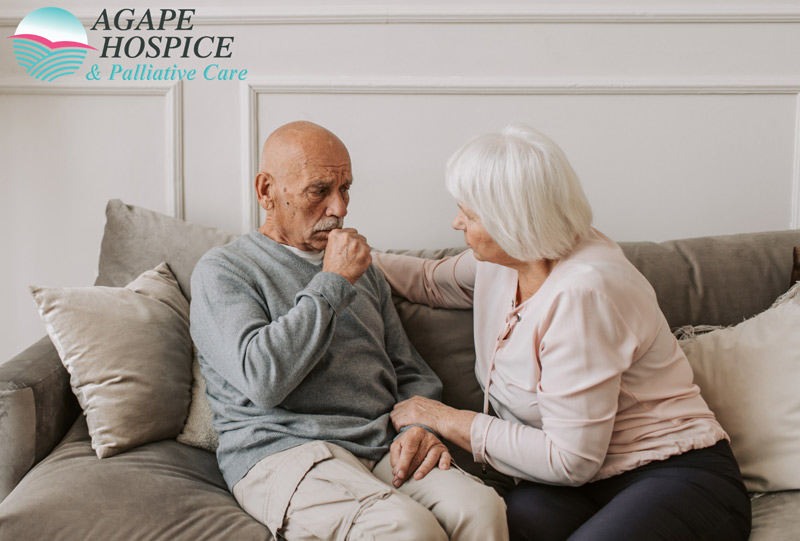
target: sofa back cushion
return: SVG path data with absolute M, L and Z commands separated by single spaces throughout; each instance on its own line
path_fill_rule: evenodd
M 705 237 L 670 241 L 661 243 L 643 242 L 624 242 L 620 244 L 626 255 L 654 287 L 662 310 L 672 328 L 688 325 L 734 325 L 770 307 L 776 298 L 789 288 L 793 262 L 793 247 L 800 244 L 800 230 L 784 231 Z

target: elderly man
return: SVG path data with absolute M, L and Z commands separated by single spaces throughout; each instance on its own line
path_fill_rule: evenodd
M 395 437 L 389 415 L 395 403 L 416 395 L 438 399 L 442 385 L 409 343 L 391 301 L 389 288 L 381 273 L 371 266 L 370 248 L 356 229 L 342 229 L 353 181 L 349 154 L 342 141 L 325 129 L 309 122 L 295 122 L 277 129 L 265 142 L 256 188 L 260 205 L 268 212 L 263 226 L 227 245 L 208 252 L 197 265 L 192 278 L 191 333 L 196 344 L 219 439 L 218 461 L 225 479 L 240 505 L 274 534 L 290 539 L 507 539 L 504 504 L 492 489 L 450 466 L 450 454 L 428 427 L 413 426 Z

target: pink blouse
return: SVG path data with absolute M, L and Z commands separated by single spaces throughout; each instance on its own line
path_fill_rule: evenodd
M 495 264 L 477 261 L 470 250 L 444 260 L 429 260 L 392 254 L 373 253 L 373 258 L 395 291 L 411 301 L 446 308 L 473 308 L 477 379 L 498 416 L 478 414 L 470 427 L 471 447 L 475 460 L 517 478 L 560 485 L 576 485 L 609 477 L 692 449 L 708 447 L 727 437 L 694 384 L 691 368 L 657 303 L 655 291 L 612 240 L 595 230 L 566 257 L 560 260 L 535 295 L 514 307 L 518 280 L 517 271 Z

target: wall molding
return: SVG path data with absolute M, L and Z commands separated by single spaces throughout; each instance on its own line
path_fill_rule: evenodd
M 588 3 L 582 6 L 546 5 L 523 5 L 461 6 L 457 4 L 407 7 L 402 5 L 380 6 L 310 6 L 302 8 L 239 8 L 209 9 L 199 8 L 192 18 L 192 22 L 199 25 L 247 26 L 309 24 L 580 24 L 641 24 L 654 23 L 687 24 L 748 23 L 755 24 L 800 22 L 800 9 L 775 7 L 750 9 L 724 6 L 683 6 L 675 8 L 628 6 L 614 6 L 600 7 Z M 16 26 L 29 11 L 11 10 L 0 10 L 0 26 Z M 71 11 L 87 27 L 93 26 L 102 9 L 83 9 Z
M 253 182 L 257 173 L 261 142 L 258 138 L 258 103 L 260 94 L 324 94 L 443 95 L 641 95 L 792 95 L 796 97 L 794 154 L 793 161 L 791 221 L 789 228 L 800 229 L 800 80 L 739 81 L 735 80 L 682 81 L 554 80 L 475 80 L 423 78 L 416 77 L 397 79 L 365 79 L 349 78 L 327 79 L 265 78 L 241 83 L 242 173 L 243 178 L 242 199 L 243 232 L 260 228 L 260 208 L 254 195 Z
M 800 93 L 798 93 L 796 102 L 795 125 L 795 134 L 793 144 L 794 148 L 793 179 L 792 186 L 792 204 L 791 223 L 790 227 L 793 229 L 800 229 Z
M 97 83 L 34 84 L 26 83 L 0 83 L 0 95 L 48 95 L 71 96 L 162 96 L 165 101 L 165 140 L 167 145 L 165 175 L 167 180 L 166 193 L 167 207 L 172 216 L 181 219 L 185 217 L 184 190 L 183 152 L 184 147 L 183 136 L 183 90 L 182 81 L 168 84 L 136 85 Z

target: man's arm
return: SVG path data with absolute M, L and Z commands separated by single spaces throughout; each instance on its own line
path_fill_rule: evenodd
M 388 284 L 380 272 L 376 272 L 380 291 L 384 324 L 384 340 L 387 352 L 394 365 L 397 378 L 398 392 L 398 402 L 416 395 L 424 396 L 437 400 L 441 399 L 442 383 L 432 370 L 419 355 L 409 340 L 391 299 L 391 292 Z M 413 474 L 414 478 L 421 479 L 434 468 L 446 469 L 450 467 L 451 457 L 446 447 L 437 436 L 422 428 L 413 427 L 406 430 L 392 443 L 390 461 L 393 468 L 393 485 L 398 488 Z
M 320 360 L 327 349 L 335 329 L 336 315 L 347 307 L 355 296 L 355 288 L 339 275 L 327 272 L 318 273 L 305 288 L 296 294 L 294 307 L 285 314 L 273 320 L 261 291 L 221 260 L 206 259 L 198 263 L 192 278 L 191 332 L 194 341 L 213 369 L 251 401 L 266 410 L 280 404 L 290 392 L 296 388 Z
M 398 402 L 418 395 L 437 400 L 441 400 L 442 383 L 433 371 L 421 357 L 410 342 L 397 312 L 391 299 L 391 291 L 387 282 L 381 273 L 376 269 L 375 273 L 380 293 L 382 315 L 384 323 L 384 341 L 387 353 L 394 366 L 397 378 L 398 392 Z
M 205 358 L 211 361 L 212 368 L 251 401 L 265 409 L 277 406 L 300 384 L 324 355 L 334 334 L 337 314 L 345 310 L 355 297 L 356 289 L 352 286 L 369 266 L 371 258 L 365 239 L 353 229 L 331 230 L 323 263 L 323 268 L 294 299 L 294 307 L 276 319 L 269 313 L 268 302 L 260 288 L 223 258 L 205 258 L 198 263 L 192 278 L 191 330 L 193 339 Z

